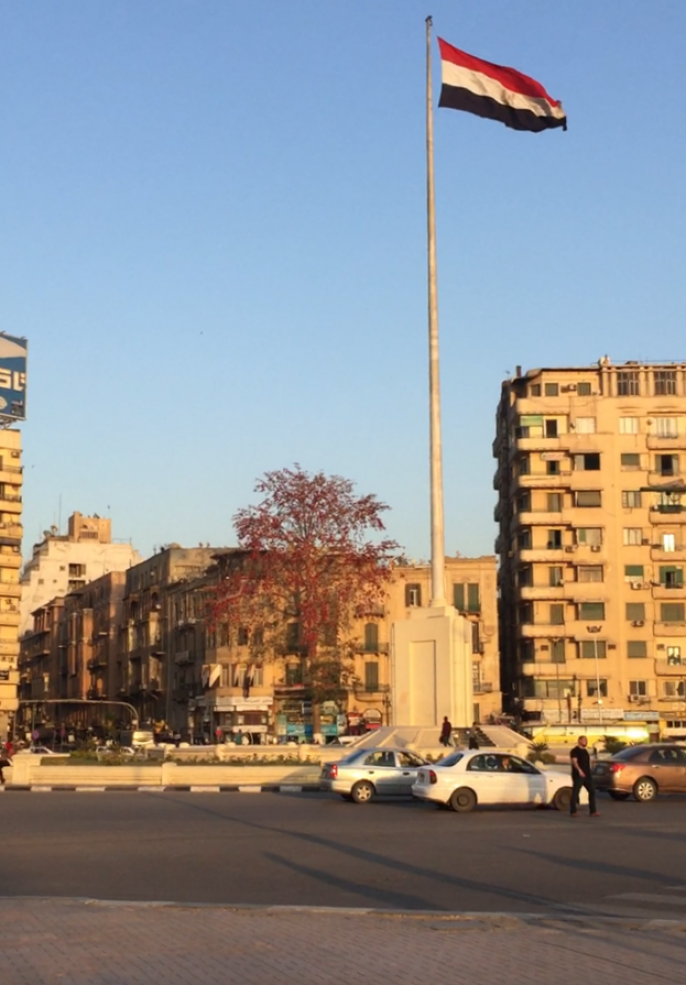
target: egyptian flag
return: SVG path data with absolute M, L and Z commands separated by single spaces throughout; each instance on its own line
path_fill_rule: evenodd
M 439 106 L 470 112 L 479 116 L 498 121 L 513 129 L 536 132 L 557 127 L 567 128 L 567 121 L 561 103 L 551 98 L 540 83 L 514 69 L 497 65 L 472 56 L 456 48 L 439 38 L 438 42 L 442 61 L 442 84 Z

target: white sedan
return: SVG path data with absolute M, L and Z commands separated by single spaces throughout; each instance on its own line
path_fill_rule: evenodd
M 501 749 L 477 750 L 457 750 L 433 765 L 419 769 L 412 790 L 413 797 L 447 806 L 458 812 L 467 813 L 478 805 L 516 805 L 551 806 L 559 810 L 569 810 L 572 789 L 570 773 L 552 769 L 540 769 L 528 761 Z M 582 789 L 582 798 L 587 801 L 586 792 Z

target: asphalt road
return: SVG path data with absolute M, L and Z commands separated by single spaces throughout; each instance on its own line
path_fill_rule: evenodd
M 601 913 L 686 919 L 686 798 L 673 798 L 646 805 L 600 799 L 601 819 L 590 819 L 586 813 L 575 819 L 549 810 L 498 810 L 459 815 L 424 804 L 396 801 L 358 806 L 326 794 L 156 793 L 6 793 L 0 800 L 0 896 L 83 897 L 110 900 L 157 900 L 200 903 L 390 908 L 415 910 L 548 912 L 581 909 Z

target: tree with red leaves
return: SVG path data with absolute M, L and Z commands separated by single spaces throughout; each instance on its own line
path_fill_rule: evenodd
M 239 510 L 233 519 L 240 548 L 227 554 L 212 606 L 214 623 L 225 621 L 230 627 L 240 627 L 251 648 L 252 663 L 299 656 L 303 684 L 311 696 L 316 729 L 318 720 L 317 705 L 334 699 L 340 707 L 353 680 L 356 620 L 382 607 L 394 559 L 400 549 L 395 541 L 382 537 L 385 528 L 380 516 L 389 508 L 372 495 L 356 496 L 352 482 L 339 476 L 308 473 L 298 466 L 266 473 L 256 484 L 255 491 L 263 497 L 259 504 Z

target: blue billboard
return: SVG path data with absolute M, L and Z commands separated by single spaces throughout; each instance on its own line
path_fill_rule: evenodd
M 13 337 L 0 332 L 0 418 L 15 420 L 24 420 L 26 416 L 26 382 L 27 360 L 27 340 L 23 338 Z

